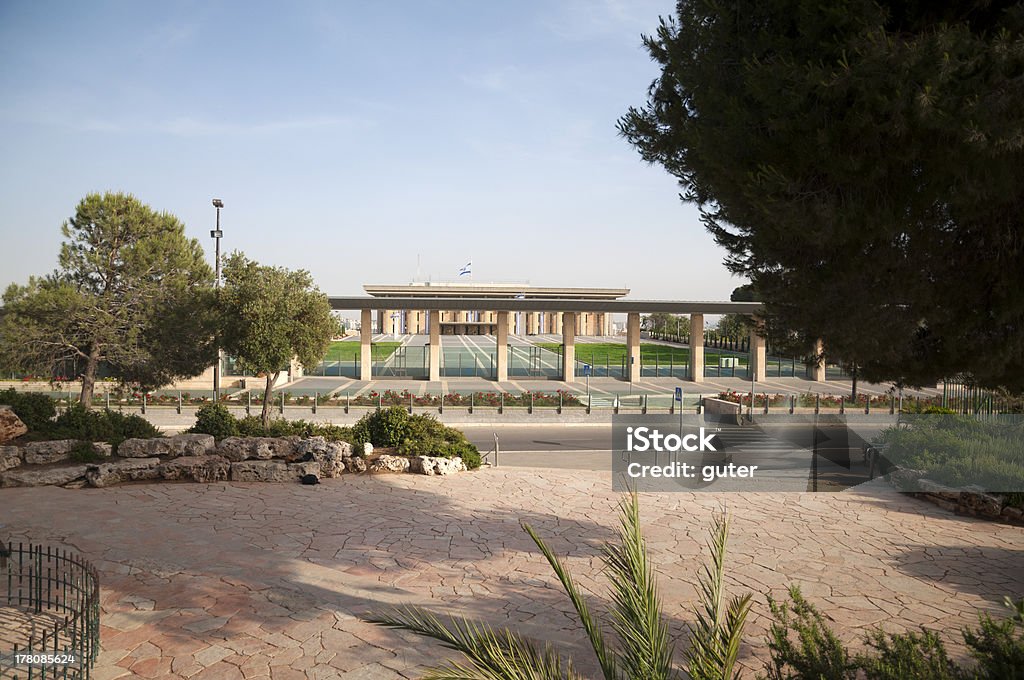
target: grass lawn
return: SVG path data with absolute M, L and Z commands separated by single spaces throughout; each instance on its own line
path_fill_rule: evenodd
M 338 361 L 349 362 L 360 358 L 360 341 L 333 341 L 323 361 Z M 395 349 L 400 346 L 401 342 L 380 342 L 371 344 L 372 359 L 376 361 L 385 359 L 394 353 Z
M 577 361 L 598 365 L 620 366 L 628 355 L 625 343 L 576 343 L 575 348 L 575 357 Z M 642 365 L 664 364 L 688 364 L 690 351 L 688 347 L 676 347 L 652 343 L 641 343 L 640 348 Z M 705 347 L 705 365 L 718 365 L 720 356 L 736 357 L 740 366 L 746 366 L 747 359 L 745 354 L 714 349 Z M 540 347 L 557 353 L 562 345 L 555 343 L 536 343 Z

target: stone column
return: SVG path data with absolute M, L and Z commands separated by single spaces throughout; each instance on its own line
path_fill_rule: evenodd
M 766 360 L 766 339 L 758 333 L 761 329 L 756 319 L 750 330 L 750 368 L 756 382 L 763 382 L 767 379 Z
M 693 313 L 690 318 L 690 357 L 691 381 L 698 383 L 704 382 L 704 315 L 701 313 Z
M 436 310 L 429 310 L 429 381 L 440 381 L 440 313 Z
M 497 312 L 496 354 L 497 374 L 497 382 L 508 381 L 508 339 L 509 321 L 510 311 Z
M 627 317 L 627 364 L 628 380 L 631 382 L 639 382 L 641 375 L 640 340 L 640 313 L 630 312 Z
M 812 376 L 815 381 L 822 382 L 826 382 L 826 365 L 823 359 L 812 365 Z M 820 339 L 815 342 L 814 349 L 815 356 L 821 356 L 823 352 L 823 343 Z
M 561 334 L 563 331 L 563 313 L 559 312 L 555 312 L 553 315 L 553 325 L 552 332 L 555 334 Z
M 361 312 L 360 351 L 360 366 L 359 379 L 363 381 L 370 381 L 372 377 L 371 348 L 371 342 L 373 329 L 372 310 L 364 309 Z
M 574 371 L 575 367 L 575 321 L 576 313 L 566 311 L 563 315 L 563 381 L 567 383 L 572 383 L 575 379 L 575 375 Z

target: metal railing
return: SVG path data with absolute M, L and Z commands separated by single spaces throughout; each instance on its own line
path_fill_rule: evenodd
M 97 571 L 91 563 L 66 550 L 49 546 L 9 542 L 0 555 L 0 606 L 5 607 L 5 616 L 24 625 L 11 627 L 4 637 L 15 640 L 12 651 L 0 650 L 0 677 L 18 680 L 56 678 L 87 679 L 99 653 L 100 619 L 99 580 Z

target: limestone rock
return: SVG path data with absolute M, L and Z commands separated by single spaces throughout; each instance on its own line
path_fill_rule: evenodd
M 159 466 L 160 476 L 164 479 L 172 480 L 187 479 L 204 483 L 228 480 L 230 464 L 226 458 L 218 455 L 207 455 L 205 456 L 185 456 L 173 459 L 164 463 Z
M 288 470 L 288 466 L 284 461 L 272 460 L 244 460 L 231 463 L 230 470 L 231 481 L 248 482 L 278 482 L 291 481 L 294 477 L 294 473 Z
M 89 465 L 85 474 L 85 478 L 89 485 L 95 487 L 104 487 L 129 481 L 147 480 L 158 479 L 161 473 L 160 468 L 160 458 L 153 457 L 141 459 L 137 458 L 122 459 L 96 465 Z
M 118 445 L 117 454 L 120 457 L 131 458 L 145 458 L 157 456 L 167 455 L 170 449 L 169 440 L 162 438 L 133 438 L 125 440 Z
M 399 473 L 408 471 L 410 466 L 410 462 L 409 458 L 401 456 L 382 455 L 369 462 L 368 468 L 368 472 L 374 473 L 389 472 L 395 472 Z
M 413 458 L 411 462 L 410 471 L 426 475 L 448 475 L 464 471 L 467 469 L 460 457 L 447 458 L 439 457 L 418 456 Z
M 345 459 L 345 466 L 348 472 L 357 473 L 367 472 L 367 465 L 365 459 L 357 457 L 353 457 Z
M 79 444 L 79 440 L 71 439 L 58 440 L 28 443 L 24 448 L 24 461 L 28 464 L 46 464 L 61 461 L 67 459 L 69 453 Z
M 20 466 L 22 463 L 22 448 L 13 446 L 0 446 L 0 472 Z
M 88 465 L 72 465 L 41 469 L 35 469 L 23 468 L 10 470 L 0 475 L 0 486 L 7 487 L 30 486 L 64 485 L 85 476 Z
M 0 443 L 14 439 L 28 432 L 28 428 L 20 419 L 9 406 L 0 406 Z
M 173 456 L 199 456 L 213 453 L 215 446 L 215 440 L 212 435 L 196 433 L 177 434 L 163 441 L 168 441 L 168 451 L 166 455 Z
M 112 456 L 112 451 L 113 447 L 110 443 L 102 442 L 93 442 L 92 447 L 95 453 L 101 456 L 108 458 Z
M 216 453 L 233 462 L 253 459 L 258 460 L 269 460 L 273 458 L 287 458 L 292 454 L 294 447 L 294 442 L 289 438 L 255 437 L 229 437 L 222 440 L 217 448 Z
M 350 443 L 327 441 L 322 435 L 296 441 L 292 455 L 287 460 L 292 461 L 317 461 L 320 465 L 319 477 L 328 478 L 333 478 L 341 475 L 346 468 L 345 459 L 350 458 L 352 454 Z

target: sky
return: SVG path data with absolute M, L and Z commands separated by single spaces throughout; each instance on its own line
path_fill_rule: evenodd
M 470 260 L 474 282 L 527 282 L 533 285 L 629 287 L 634 299 L 724 300 L 742 281 L 725 270 L 723 251 L 701 225 L 696 207 L 681 203 L 677 181 L 660 167 L 646 165 L 615 128 L 629 106 L 641 106 L 658 70 L 640 43 L 673 8 L 673 0 L 613 0 L 495 3 L 466 0 L 390 2 L 60 2 L 0 0 L 0 248 L 4 254 L 0 287 L 55 270 L 63 223 L 88 192 L 127 191 L 155 209 L 176 214 L 213 260 L 214 197 L 222 198 L 223 251 L 238 250 L 264 264 L 309 270 L 322 291 L 330 295 L 361 295 L 363 283 L 406 283 L 415 279 L 454 280 Z

